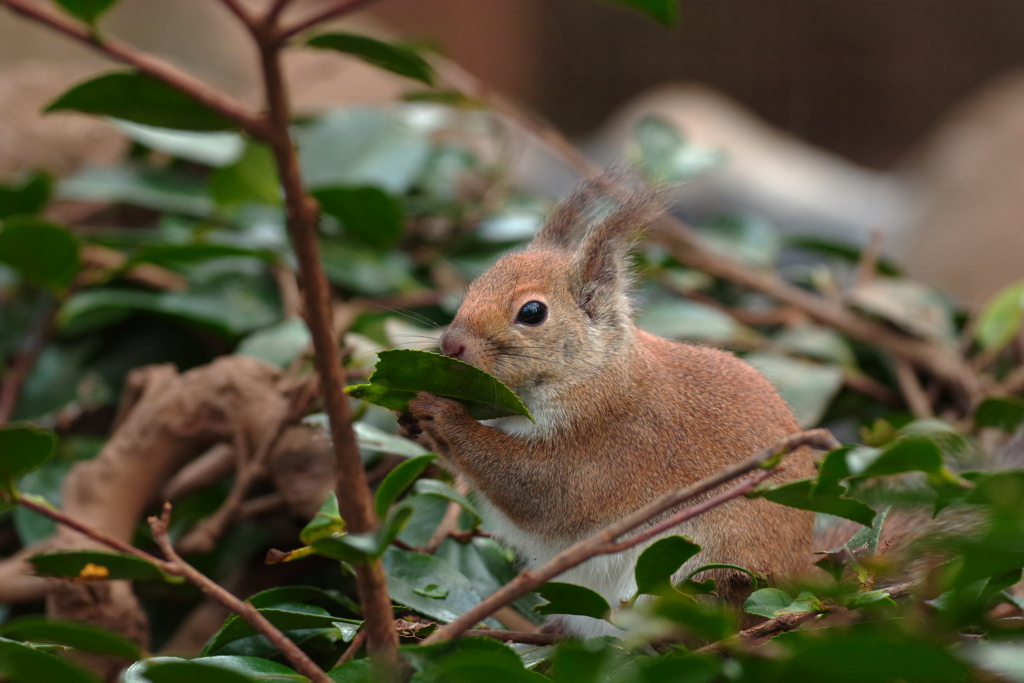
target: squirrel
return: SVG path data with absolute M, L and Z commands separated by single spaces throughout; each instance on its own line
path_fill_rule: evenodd
M 493 374 L 520 396 L 536 423 L 520 415 L 479 423 L 456 401 L 421 392 L 409 405 L 411 414 L 402 420 L 407 434 L 436 452 L 445 467 L 468 478 L 476 492 L 484 522 L 494 535 L 517 551 L 528 567 L 540 566 L 562 550 L 670 490 L 696 482 L 801 429 L 791 410 L 762 374 L 729 352 L 666 340 L 639 329 L 631 319 L 629 252 L 639 234 L 661 209 L 656 200 L 637 191 L 609 207 L 596 182 L 582 187 L 558 206 L 525 250 L 505 255 L 471 285 L 451 325 L 441 334 L 441 352 Z M 734 564 L 774 580 L 795 576 L 810 566 L 813 513 L 780 506 L 761 499 L 736 499 L 674 528 L 669 534 L 686 534 L 703 548 L 680 573 L 711 562 Z M 633 570 L 643 545 L 621 553 L 595 557 L 565 573 L 561 579 L 594 589 L 615 606 L 635 593 Z M 715 569 L 719 595 L 736 603 L 750 593 L 750 578 L 739 572 Z M 607 624 L 584 616 L 569 616 L 556 626 L 582 635 L 608 635 Z M 810 449 L 802 448 L 786 457 L 786 476 L 803 477 L 814 474 Z

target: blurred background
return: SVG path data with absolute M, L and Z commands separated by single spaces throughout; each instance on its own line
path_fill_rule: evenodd
M 373 4 L 354 19 L 359 26 L 436 48 L 498 90 L 528 104 L 606 164 L 620 156 L 624 122 L 652 112 L 673 122 L 694 139 L 728 152 L 727 169 L 681 190 L 679 211 L 691 219 L 723 210 L 758 213 L 785 232 L 837 234 L 863 246 L 874 230 L 885 234 L 885 250 L 918 276 L 974 306 L 1020 274 L 1024 240 L 1019 224 L 1024 177 L 1019 161 L 1024 148 L 1024 85 L 1018 67 L 1024 58 L 1024 6 L 1012 0 L 912 0 L 895 4 L 873 0 L 780 0 L 769 3 L 734 0 L 680 0 L 680 25 L 669 30 L 638 14 L 588 0 L 390 0 Z M 89 50 L 5 13 L 0 27 L 0 180 L 37 167 L 65 176 L 84 162 L 109 163 L 124 151 L 122 138 L 107 125 L 71 114 L 40 118 L 36 111 L 72 83 L 111 66 Z M 206 0 L 124 0 L 103 20 L 106 31 L 169 58 L 211 82 L 253 101 L 258 96 L 254 57 L 247 38 L 219 3 Z M 405 87 L 373 67 L 300 50 L 291 56 L 291 81 L 297 110 L 314 113 L 340 103 L 393 101 Z M 519 176 L 554 195 L 565 192 L 574 180 L 549 160 L 525 154 Z

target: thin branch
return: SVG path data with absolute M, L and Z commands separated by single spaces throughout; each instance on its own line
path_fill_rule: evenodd
M 354 533 L 369 532 L 378 525 L 365 472 L 351 425 L 351 411 L 348 396 L 343 392 L 346 382 L 332 320 L 330 288 L 322 266 L 317 230 L 320 207 L 305 193 L 296 153 L 289 134 L 290 110 L 280 62 L 280 42 L 268 40 L 258 40 L 268 115 L 268 142 L 274 154 L 285 197 L 288 230 L 298 262 L 306 323 L 311 333 L 320 387 L 329 419 L 335 452 L 339 507 L 349 529 Z M 397 662 L 398 637 L 393 627 L 392 609 L 382 562 L 378 559 L 356 567 L 357 588 L 364 613 L 371 655 L 387 668 Z
M 1014 394 L 1024 390 L 1024 365 L 1021 365 L 1010 374 L 999 387 L 999 391 L 994 393 Z
M 879 259 L 881 255 L 884 242 L 884 235 L 879 229 L 875 228 L 871 232 L 868 244 L 862 253 L 857 265 L 854 286 L 855 289 L 865 286 L 875 277 Z
M 59 306 L 58 302 L 50 301 L 42 315 L 42 320 L 38 327 L 29 334 L 12 364 L 3 377 L 3 381 L 0 385 L 0 425 L 7 423 L 15 411 L 24 384 L 53 331 Z
M 495 611 L 562 573 L 596 555 L 617 552 L 648 539 L 649 535 L 643 531 L 631 538 L 619 541 L 620 537 L 646 524 L 652 519 L 721 485 L 760 468 L 778 456 L 802 446 L 811 446 L 824 449 L 837 448 L 839 444 L 826 429 L 817 429 L 798 433 L 785 438 L 777 444 L 692 485 L 669 492 L 636 511 L 561 552 L 546 564 L 534 570 L 526 569 L 499 590 L 426 639 L 425 643 L 441 642 L 456 637 Z M 678 512 L 669 518 L 675 524 L 702 513 L 713 507 L 749 492 L 752 488 L 749 480 L 707 500 Z M 657 523 L 658 532 L 666 530 L 664 523 Z M 762 473 L 758 473 L 753 479 L 759 479 Z
M 235 612 L 269 640 L 296 669 L 300 673 L 317 683 L 332 683 L 332 679 L 319 667 L 293 642 L 276 627 L 251 603 L 241 600 L 183 560 L 176 552 L 168 536 L 168 527 L 172 505 L 165 503 L 161 516 L 148 518 L 154 538 L 167 558 L 164 564 L 176 568 L 178 574 L 185 577 L 209 596 Z
M 782 303 L 799 309 L 815 320 L 853 337 L 881 347 L 893 354 L 935 374 L 970 397 L 978 395 L 981 388 L 978 376 L 959 354 L 942 346 L 910 336 L 868 319 L 845 307 L 790 284 L 772 272 L 754 270 L 728 257 L 715 254 L 703 246 L 690 226 L 664 213 L 651 224 L 651 236 L 684 265 L 763 293 Z M 496 92 L 454 63 L 435 59 L 435 67 L 449 85 L 469 97 L 485 102 L 489 108 L 513 121 L 529 135 L 548 148 L 584 177 L 599 182 L 611 196 L 622 196 L 627 190 L 609 179 L 555 129 L 522 107 Z
M 268 9 L 261 22 L 266 30 L 272 30 L 277 26 L 280 16 L 292 0 L 274 0 L 273 4 Z
M 704 654 L 721 655 L 727 653 L 738 645 L 747 643 L 793 630 L 807 622 L 817 619 L 838 609 L 834 606 L 826 605 L 820 611 L 794 614 L 787 614 L 772 618 L 725 639 L 694 650 L 693 654 Z M 893 585 L 882 589 L 893 599 L 902 598 L 909 594 L 920 585 L 920 581 L 916 580 Z
M 373 2 L 375 0 L 342 0 L 333 5 L 295 24 L 280 31 L 277 37 L 282 41 L 286 41 L 303 32 L 319 24 L 355 11 Z
M 916 419 L 930 419 L 934 417 L 931 402 L 927 394 L 921 385 L 913 367 L 905 361 L 897 358 L 895 367 L 897 380 L 908 407 Z
M 266 121 L 246 110 L 243 105 L 189 74 L 160 59 L 138 50 L 118 40 L 102 37 L 95 31 L 58 13 L 37 6 L 29 0 L 0 0 L 1 5 L 20 15 L 49 27 L 67 36 L 93 47 L 114 60 L 127 64 L 166 83 L 235 122 L 245 131 L 256 138 L 265 139 L 267 134 Z
M 17 501 L 19 505 L 36 512 L 70 528 L 104 545 L 120 552 L 130 554 L 154 564 L 171 574 L 179 573 L 168 567 L 166 562 L 148 553 L 102 531 L 82 524 L 74 519 L 69 517 L 59 510 L 47 504 L 39 503 L 32 499 L 22 496 Z
M 252 19 L 248 13 L 237 0 L 220 0 L 220 2 L 246 26 L 251 27 L 254 23 Z
M 368 633 L 364 630 L 360 630 L 355 636 L 349 646 L 335 664 L 335 667 L 340 666 L 345 663 L 352 660 L 365 643 Z

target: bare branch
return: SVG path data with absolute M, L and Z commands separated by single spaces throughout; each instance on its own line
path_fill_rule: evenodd
M 280 63 L 280 43 L 269 39 L 258 40 L 268 113 L 268 142 L 274 154 L 285 197 L 288 230 L 299 265 L 299 275 L 303 295 L 305 319 L 311 334 L 320 386 L 329 420 L 336 457 L 339 507 L 349 529 L 354 533 L 371 531 L 378 525 L 365 472 L 351 425 L 351 412 L 348 396 L 343 392 L 346 385 L 332 319 L 330 288 L 321 263 L 317 227 L 320 207 L 305 193 L 295 150 L 289 133 L 290 109 Z M 383 566 L 379 558 L 356 568 L 357 586 L 364 613 L 371 654 L 386 667 L 397 662 L 398 637 L 393 627 L 392 612 Z
M 355 11 L 369 4 L 375 0 L 341 0 L 312 16 L 298 22 L 290 27 L 281 30 L 278 36 L 281 41 L 286 41 L 303 32 L 319 24 Z
M 162 563 L 165 568 L 173 568 L 175 573 L 185 577 L 209 596 L 227 607 L 244 619 L 271 642 L 300 673 L 317 683 L 331 683 L 330 677 L 321 669 L 294 643 L 278 629 L 250 603 L 241 600 L 187 563 L 177 554 L 168 536 L 168 526 L 172 507 L 169 503 L 165 503 L 161 516 L 148 518 L 154 538 L 167 558 L 167 562 Z
M 60 14 L 37 6 L 29 0 L 0 0 L 1 5 L 20 15 L 47 26 L 65 35 L 91 46 L 113 59 L 131 66 L 168 84 L 191 97 L 207 107 L 234 121 L 245 131 L 256 138 L 263 139 L 268 135 L 266 121 L 246 110 L 244 106 L 191 75 L 158 58 L 138 50 L 123 42 L 103 37 L 91 29 Z
M 758 469 L 777 456 L 803 446 L 831 449 L 840 445 L 826 429 L 815 429 L 791 435 L 777 444 L 690 486 L 672 491 L 563 551 L 543 566 L 534 570 L 525 570 L 499 590 L 426 639 L 425 643 L 441 642 L 455 637 L 502 607 L 562 573 L 596 555 L 617 552 L 649 539 L 650 535 L 643 531 L 631 538 L 619 541 L 620 537 L 644 525 L 665 512 L 739 477 Z M 757 480 L 762 480 L 772 469 L 766 469 L 745 482 L 696 505 L 681 510 L 666 520 L 655 525 L 657 534 L 671 527 L 663 525 L 671 520 L 672 526 L 751 491 Z
M 934 417 L 931 401 L 921 385 L 913 367 L 903 359 L 897 359 L 895 367 L 897 380 L 902 393 L 911 412 L 916 419 L 929 419 Z

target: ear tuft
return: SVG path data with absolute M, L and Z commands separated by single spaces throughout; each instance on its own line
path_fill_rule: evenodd
M 570 196 L 559 203 L 530 244 L 530 249 L 569 251 L 578 246 L 583 239 L 598 210 L 608 201 L 601 189 L 602 181 L 592 180 L 581 183 Z
M 648 224 L 660 213 L 661 204 L 655 194 L 634 193 L 621 201 L 616 208 L 599 223 L 590 229 L 575 253 L 570 287 L 580 306 L 594 320 L 628 322 L 630 312 L 627 294 L 630 282 L 627 254 Z

